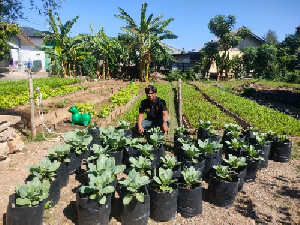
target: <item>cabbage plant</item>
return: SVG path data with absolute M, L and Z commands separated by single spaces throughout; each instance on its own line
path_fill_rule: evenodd
M 43 180 L 41 181 L 38 177 L 34 177 L 31 181 L 28 181 L 25 185 L 21 186 L 22 185 L 16 185 L 16 205 L 22 206 L 26 206 L 31 207 L 39 204 L 48 197 L 49 193 L 50 186 L 50 182 L 47 180 Z
M 228 166 L 216 165 L 212 167 L 215 169 L 216 173 L 216 175 L 220 178 L 224 180 L 227 180 L 232 181 L 233 179 L 234 171 L 229 170 L 229 167 Z
M 174 189 L 175 184 L 176 186 L 177 179 L 174 179 L 173 176 L 173 172 L 171 169 L 167 169 L 159 168 L 159 174 L 158 176 L 154 176 L 152 186 L 156 188 L 156 191 L 161 191 L 164 193 L 171 193 Z
M 199 156 L 201 152 L 200 151 L 194 144 L 183 144 L 182 148 L 185 153 L 188 157 L 193 163 L 197 163 L 198 161 Z
M 51 162 L 51 160 L 49 158 L 45 157 L 40 160 L 40 164 L 38 165 L 34 165 L 30 167 L 26 167 L 29 169 L 30 173 L 29 177 L 28 178 L 30 181 L 32 177 L 37 177 L 41 180 L 45 180 L 45 179 L 50 181 L 54 180 L 57 175 L 57 172 L 56 172 L 59 167 L 61 163 L 59 162 Z
M 130 167 L 134 169 L 138 172 L 142 174 L 146 174 L 151 175 L 151 170 L 150 172 L 151 164 L 151 159 L 146 157 L 140 156 L 136 158 L 132 157 L 129 158 L 130 163 Z
M 203 141 L 202 142 L 199 138 L 198 141 L 198 146 L 199 150 L 203 153 L 215 153 L 219 151 L 219 150 L 222 146 L 222 144 L 217 143 L 219 142 L 211 141 L 210 139 L 206 139 Z
M 61 145 L 55 146 L 57 147 L 50 148 L 50 152 L 48 158 L 52 161 L 57 161 L 62 163 L 66 163 L 70 162 L 70 158 L 68 157 L 70 152 L 71 146 L 68 144 L 64 143 Z
M 119 181 L 119 183 L 123 185 L 123 186 L 126 190 L 126 194 L 123 199 L 123 204 L 126 205 L 130 203 L 134 196 L 140 202 L 144 202 L 144 193 L 142 190 L 145 185 L 149 184 L 149 177 L 147 176 L 143 176 L 134 169 L 132 169 L 129 173 L 127 178 L 124 180 Z
M 87 150 L 87 146 L 89 145 L 93 138 L 89 133 L 88 135 L 87 129 L 81 130 L 75 129 L 75 131 L 71 131 L 65 134 L 64 137 L 66 140 L 66 142 L 72 146 L 71 149 L 74 150 L 79 156 L 83 151 Z
M 244 150 L 245 149 L 246 150 L 248 158 L 251 160 L 264 160 L 264 158 L 260 156 L 257 156 L 260 151 L 261 150 L 256 150 L 253 145 L 249 145 L 251 146 L 245 146 Z
M 161 166 L 162 167 L 166 169 L 172 169 L 177 166 L 180 165 L 180 161 L 179 163 L 177 159 L 175 156 L 167 155 L 164 157 L 162 157 L 160 158 Z
M 199 176 L 200 178 L 201 172 L 196 170 L 193 166 L 192 166 L 188 168 L 184 168 L 184 169 L 181 173 L 183 177 L 184 183 L 180 184 L 182 185 L 187 189 L 192 189 L 194 185 L 195 186 L 199 184 L 201 182 Z
M 244 157 L 238 157 L 234 156 L 231 154 L 229 154 L 228 159 L 224 159 L 224 160 L 230 167 L 231 168 L 236 171 L 237 170 L 242 167 L 246 166 L 247 165 L 246 160 L 246 158 Z

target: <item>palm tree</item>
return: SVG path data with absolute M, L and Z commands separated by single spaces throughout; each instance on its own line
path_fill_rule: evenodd
M 145 81 L 149 81 L 148 80 L 149 67 L 151 62 L 151 51 L 154 44 L 160 43 L 161 40 L 168 39 L 174 39 L 178 37 L 170 31 L 165 28 L 175 19 L 171 18 L 165 20 L 161 20 L 164 14 L 162 14 L 154 18 L 152 13 L 147 19 L 146 16 L 147 3 L 143 3 L 141 10 L 141 17 L 139 27 L 129 14 L 123 9 L 119 8 L 120 15 L 116 15 L 114 16 L 123 20 L 127 23 L 127 26 L 120 28 L 124 31 L 133 36 L 138 46 L 139 52 L 139 63 L 140 69 L 139 78 L 142 82 L 145 77 Z M 144 78 L 144 71 L 146 67 L 146 72 Z

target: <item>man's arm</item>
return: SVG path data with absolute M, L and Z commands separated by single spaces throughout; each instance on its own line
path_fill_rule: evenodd
M 145 133 L 144 132 L 144 130 L 142 126 L 141 126 L 143 119 L 144 115 L 145 114 L 140 112 L 138 116 L 138 132 L 141 134 Z
M 163 121 L 162 130 L 167 133 L 169 132 L 169 129 L 167 121 L 168 121 L 168 111 L 163 111 Z

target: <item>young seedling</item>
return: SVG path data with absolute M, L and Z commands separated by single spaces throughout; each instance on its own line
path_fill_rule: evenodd
M 134 196 L 135 196 L 138 201 L 140 202 L 144 202 L 144 194 L 141 190 L 143 186 L 147 185 L 150 181 L 148 176 L 143 176 L 134 169 L 132 169 L 129 173 L 127 178 L 124 180 L 118 182 L 121 184 L 126 188 L 126 192 L 127 192 L 124 198 L 123 199 L 123 204 L 126 205 L 130 203 Z
M 191 189 L 195 186 L 199 184 L 201 182 L 199 178 L 201 174 L 201 172 L 196 170 L 195 169 L 192 165 L 191 167 L 183 169 L 185 170 L 180 173 L 183 175 L 184 183 L 182 185 L 187 189 Z
M 198 139 L 198 144 L 199 150 L 203 153 L 215 153 L 219 151 L 219 150 L 222 146 L 222 144 L 217 143 L 219 142 L 212 141 L 209 139 L 204 140 L 206 141 L 200 141 L 202 140 Z
M 216 170 L 216 175 L 221 178 L 221 179 L 226 180 L 232 181 L 233 180 L 232 176 L 234 173 L 234 171 L 229 170 L 229 167 L 228 166 L 216 165 L 212 167 Z
M 159 176 L 154 176 L 154 182 L 152 185 L 164 193 L 170 193 L 175 189 L 173 188 L 176 183 L 177 179 L 173 179 L 173 172 L 171 169 L 167 169 L 159 168 Z
M 244 157 L 238 157 L 234 156 L 231 154 L 229 154 L 229 158 L 228 159 L 224 159 L 224 160 L 230 167 L 231 168 L 235 171 L 239 170 L 238 169 L 247 165 L 246 160 L 246 158 Z

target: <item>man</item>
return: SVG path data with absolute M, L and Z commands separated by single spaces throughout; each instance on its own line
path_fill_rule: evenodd
M 168 114 L 166 106 L 165 100 L 162 99 L 156 96 L 157 92 L 157 91 L 156 87 L 150 85 L 144 89 L 147 96 L 147 99 L 142 100 L 141 104 L 139 108 L 138 123 L 138 131 L 140 134 L 144 134 L 145 129 L 149 129 L 152 127 L 161 127 L 161 130 L 168 133 L 169 129 L 168 124 L 169 124 L 168 119 Z M 144 114 L 146 111 L 147 117 L 145 120 L 143 120 Z

